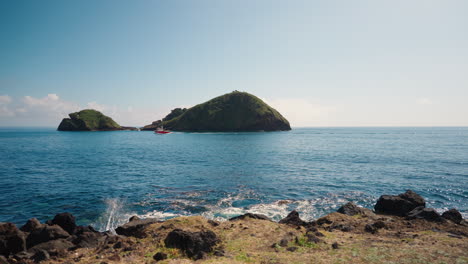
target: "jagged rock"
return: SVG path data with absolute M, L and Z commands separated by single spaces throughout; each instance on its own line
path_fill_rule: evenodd
M 293 252 L 297 250 L 299 248 L 295 247 L 289 247 L 285 249 L 288 251 Z
M 219 241 L 215 233 L 211 231 L 191 232 L 179 229 L 175 229 L 168 234 L 164 241 L 166 247 L 173 248 L 177 248 L 183 250 L 188 257 L 196 259 L 201 259 L 206 254 L 212 251 L 214 247 Z
M 96 232 L 84 232 L 80 234 L 73 240 L 73 242 L 77 247 L 82 248 L 93 248 L 97 247 L 101 244 L 106 240 L 106 238 L 103 234 Z
M 35 230 L 43 227 L 43 224 L 40 223 L 38 219 L 34 218 L 30 218 L 20 229 L 21 231 L 26 232 L 31 232 Z
M 307 233 L 306 236 L 308 242 L 314 243 L 318 243 L 322 241 L 322 240 L 317 237 L 316 235 L 309 233 Z
M 17 228 L 15 224 L 9 223 L 0 223 L 0 255 L 8 256 L 11 254 L 15 254 L 22 251 L 26 249 L 25 234 Z
M 39 229 L 37 229 L 31 232 L 28 236 L 26 240 L 28 248 L 32 247 L 41 243 L 62 238 L 66 238 L 70 237 L 69 233 L 62 229 L 60 226 L 56 225 L 48 226 L 50 225 L 45 225 L 45 226 Z
M 47 252 L 52 256 L 62 255 L 70 249 L 74 248 L 75 247 L 72 242 L 69 241 L 65 239 L 55 239 L 57 240 L 52 240 L 42 243 L 35 245 L 35 246 L 28 249 L 28 253 L 33 254 L 34 254 L 39 251 L 43 250 Z
M 42 261 L 47 260 L 51 257 L 50 256 L 48 252 L 44 250 L 38 250 L 32 257 L 33 260 L 37 263 Z
M 134 220 L 121 226 L 116 229 L 116 233 L 120 235 L 128 236 L 132 236 L 137 238 L 141 238 L 146 237 L 145 228 L 149 225 L 151 224 L 161 222 L 156 219 L 150 218 L 146 219 L 140 220 Z
M 419 206 L 407 214 L 407 219 L 424 219 L 428 221 L 439 222 L 444 222 L 445 220 L 435 209 L 431 208 L 424 208 L 423 206 Z
M 167 259 L 167 254 L 162 252 L 157 252 L 153 257 L 153 258 L 155 261 L 159 261 Z
M 365 208 L 358 207 L 355 203 L 351 202 L 349 202 L 344 205 L 340 207 L 337 211 L 338 212 L 346 215 L 353 216 L 358 214 L 363 215 L 367 214 L 366 213 Z
M 131 217 L 130 216 L 129 222 L 131 222 L 137 220 L 142 220 L 137 216 L 136 215 Z
M 297 226 L 306 226 L 308 223 L 299 218 L 299 213 L 295 210 L 291 211 L 286 217 L 279 221 L 279 223 L 283 224 L 287 224 Z
M 78 235 L 86 232 L 99 233 L 99 232 L 95 230 L 92 226 L 77 226 L 75 230 L 75 234 Z
M 266 220 L 271 221 L 267 216 L 259 214 L 246 213 L 246 214 L 234 217 L 229 219 L 229 221 L 244 220 L 242 219 L 249 218 L 262 220 Z
M 75 222 L 75 218 L 72 214 L 68 213 L 61 213 L 56 215 L 52 221 L 52 224 L 55 224 L 61 227 L 71 235 L 75 233 L 77 227 Z
M 374 208 L 376 212 L 381 213 L 400 216 L 405 216 L 411 211 L 417 207 L 421 206 L 425 207 L 425 202 L 424 198 L 412 191 L 409 190 L 404 193 L 396 196 L 392 195 L 382 195 L 378 200 Z
M 463 218 L 460 212 L 457 210 L 453 208 L 449 210 L 444 212 L 442 215 L 442 217 L 455 223 L 459 224 L 462 222 Z

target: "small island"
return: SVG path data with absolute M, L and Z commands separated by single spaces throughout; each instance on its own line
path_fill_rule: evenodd
M 73 113 L 69 114 L 69 118 L 64 118 L 58 127 L 58 131 L 105 131 L 128 130 L 137 130 L 137 128 L 121 126 L 117 123 L 111 118 L 107 116 L 96 110 L 90 109 L 86 109 L 78 112 Z
M 291 130 L 289 122 L 277 111 L 257 97 L 251 94 L 244 92 L 236 91 L 217 97 L 206 102 L 187 109 L 176 108 L 168 115 L 164 118 L 142 128 L 142 130 L 148 130 L 160 125 L 169 130 L 187 132 L 243 132 L 266 131 L 284 131 Z

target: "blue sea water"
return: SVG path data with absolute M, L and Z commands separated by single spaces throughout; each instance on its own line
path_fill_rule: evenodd
M 297 128 L 288 132 L 242 133 L 176 133 L 161 135 L 143 131 L 89 132 L 59 132 L 52 128 L 0 128 L 0 222 L 13 222 L 20 225 L 33 216 L 42 221 L 50 219 L 57 213 L 66 211 L 74 214 L 80 224 L 90 224 L 102 230 L 110 229 L 124 222 L 133 214 L 164 219 L 181 215 L 201 215 L 215 219 L 224 219 L 247 212 L 261 213 L 278 220 L 285 216 L 293 209 L 298 210 L 304 219 L 311 220 L 333 211 L 350 200 L 370 209 L 381 194 L 398 194 L 410 188 L 426 198 L 430 206 L 442 211 L 455 206 L 467 217 L 468 210 L 468 128 Z

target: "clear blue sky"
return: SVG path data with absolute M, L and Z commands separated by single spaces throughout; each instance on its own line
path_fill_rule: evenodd
M 84 107 L 94 107 L 114 117 L 120 124 L 141 125 L 160 118 L 173 107 L 194 105 L 233 90 L 247 91 L 261 97 L 284 114 L 294 126 L 315 126 L 468 125 L 468 15 L 468 1 L 441 1 L 425 0 L 403 1 L 273 1 L 178 1 L 118 1 L 114 0 L 50 1 L 0 1 L 0 125 L 56 125 L 67 112 Z

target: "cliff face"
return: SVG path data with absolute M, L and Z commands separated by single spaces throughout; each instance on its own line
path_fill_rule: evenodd
M 81 111 L 69 114 L 69 118 L 64 118 L 60 124 L 58 128 L 59 131 L 103 131 L 122 130 L 124 129 L 111 118 L 105 115 L 98 111 L 90 109 L 86 109 Z
M 234 92 L 220 96 L 201 104 L 195 106 L 185 111 L 176 117 L 163 122 L 165 128 L 176 131 L 199 132 L 224 132 L 247 131 L 278 131 L 291 130 L 289 122 L 277 111 L 255 96 L 244 92 L 233 91 Z

